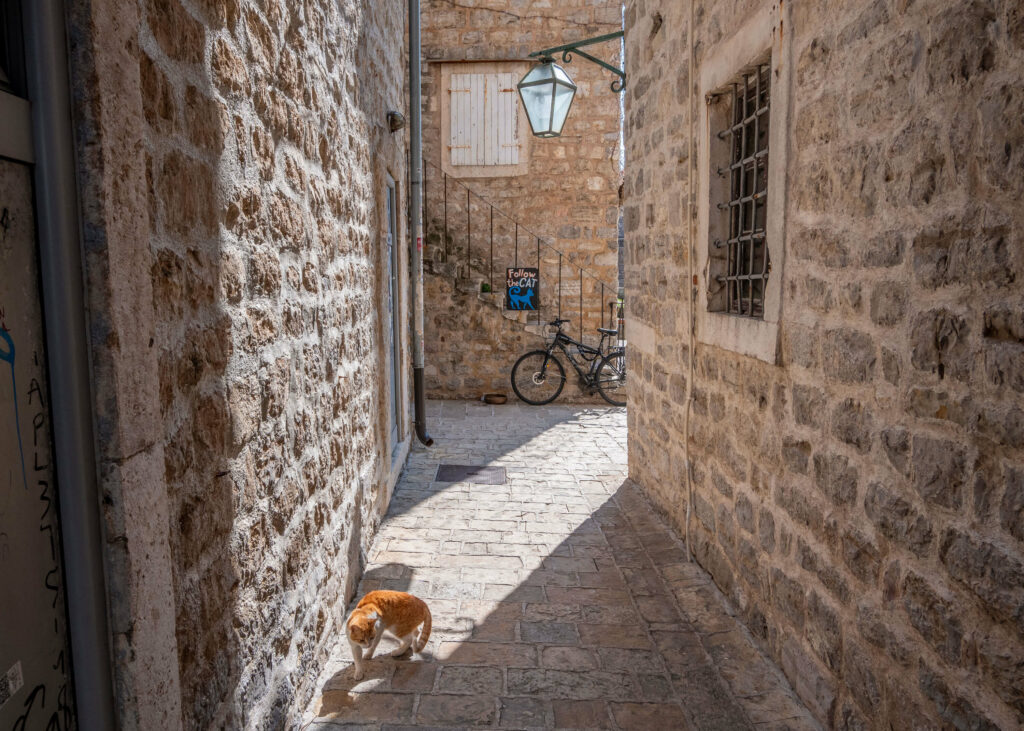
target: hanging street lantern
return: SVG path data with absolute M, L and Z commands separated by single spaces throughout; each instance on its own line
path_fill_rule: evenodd
M 517 85 L 533 134 L 538 137 L 549 138 L 560 136 L 574 98 L 577 88 L 566 72 L 548 56 L 531 69 Z
M 534 135 L 543 138 L 559 137 L 568 116 L 577 87 L 564 69 L 554 62 L 552 54 L 561 52 L 563 63 L 572 62 L 572 54 L 576 54 L 618 75 L 611 85 L 612 90 L 617 93 L 623 92 L 625 85 L 625 71 L 578 49 L 582 46 L 623 38 L 623 31 L 603 35 L 531 53 L 529 58 L 538 58 L 539 62 L 523 78 L 517 86 Z

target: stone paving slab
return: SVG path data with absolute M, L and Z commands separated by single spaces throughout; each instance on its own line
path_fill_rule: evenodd
M 357 597 L 377 588 L 410 591 L 427 600 L 433 613 L 433 636 L 423 654 L 397 659 L 386 656 L 395 645 L 384 639 L 361 682 L 354 681 L 348 644 L 342 636 L 317 686 L 322 690 L 303 718 L 310 729 L 501 728 L 702 729 L 819 728 L 777 669 L 757 648 L 706 574 L 686 557 L 685 548 L 650 507 L 640 490 L 627 479 L 625 409 L 578 406 L 529 407 L 518 404 L 494 406 L 460 402 L 430 402 L 428 409 L 434 448 L 414 447 L 373 546 Z M 508 476 L 504 486 L 433 481 L 439 464 L 502 466 Z

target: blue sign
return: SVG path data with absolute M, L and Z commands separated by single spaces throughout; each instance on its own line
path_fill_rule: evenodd
M 539 307 L 539 269 L 535 267 L 507 268 L 507 291 L 505 305 L 506 310 L 521 310 L 536 311 Z

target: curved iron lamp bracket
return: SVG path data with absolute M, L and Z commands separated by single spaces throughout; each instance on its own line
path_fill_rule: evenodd
M 619 76 L 611 84 L 612 92 L 621 93 L 625 88 L 626 76 L 623 70 L 581 50 L 580 47 L 622 38 L 624 34 L 623 30 L 612 33 L 586 39 L 563 45 L 545 49 L 529 54 L 530 58 L 539 58 L 543 60 L 551 59 L 554 54 L 561 52 L 562 62 L 571 63 L 574 54 L 586 59 Z

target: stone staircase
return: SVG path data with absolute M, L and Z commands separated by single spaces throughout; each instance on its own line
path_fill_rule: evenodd
M 497 311 L 504 319 L 521 325 L 524 331 L 543 337 L 550 329 L 548 323 L 556 317 L 557 313 L 550 312 L 551 307 L 542 303 L 540 310 L 534 311 L 509 310 L 505 308 L 505 289 L 503 283 L 493 282 L 494 291 L 484 291 L 484 285 L 491 286 L 484 264 L 475 262 L 471 265 L 463 261 L 453 260 L 452 252 L 457 250 L 453 242 L 449 242 L 449 253 L 446 258 L 442 247 L 430 249 L 431 256 L 424 256 L 424 270 L 426 274 L 445 278 L 453 282 L 455 291 L 467 295 L 475 295 L 476 299 L 487 307 Z

